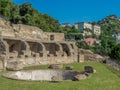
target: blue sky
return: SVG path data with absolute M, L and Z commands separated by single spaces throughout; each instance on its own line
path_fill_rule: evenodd
M 114 14 L 118 16 L 119 18 L 120 14 L 120 0 L 13 0 L 15 3 L 20 4 L 24 3 L 25 2 L 30 2 L 34 8 L 36 8 L 39 12 L 48 14 L 53 17 L 59 20 L 61 24 L 62 23 L 69 23 L 74 24 L 76 22 L 84 22 L 82 21 L 87 22 L 98 21 L 109 15 Z

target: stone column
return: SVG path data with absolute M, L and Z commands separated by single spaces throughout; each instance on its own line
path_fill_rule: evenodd
M 31 52 L 29 44 L 25 41 L 20 41 L 23 42 L 26 48 L 25 49 L 24 51 L 23 49 L 23 54 L 29 56 L 31 56 Z
M 60 43 L 56 42 L 55 44 L 59 47 L 59 51 L 55 52 L 59 54 L 56 55 L 61 56 L 63 55 L 62 45 Z
M 70 55 L 71 57 L 73 55 L 73 51 L 71 45 L 70 47 L 70 43 L 66 43 L 66 45 L 67 45 L 69 49 Z
M 48 60 L 47 57 L 47 51 L 44 44 L 42 42 L 38 42 L 42 47 L 42 52 L 41 52 L 43 55 L 43 57 L 41 57 L 43 61 L 47 61 Z
M 5 40 L 1 39 L 0 40 L 0 47 L 3 48 L 5 49 L 3 50 L 5 50 L 3 55 L 0 56 L 4 59 L 2 59 L 3 64 L 3 68 L 6 69 L 7 63 L 8 58 L 9 60 L 9 46 L 7 42 Z M 1 54 L 2 54 L 2 53 L 1 52 Z
M 78 54 L 78 49 L 77 46 L 75 45 L 75 42 L 71 42 L 69 44 L 70 45 L 71 49 L 72 52 L 71 52 L 72 53 L 72 56 L 75 62 L 78 62 L 79 57 L 78 57 L 80 55 Z M 72 44 L 70 45 L 70 44 Z M 72 45 L 72 46 L 71 45 Z

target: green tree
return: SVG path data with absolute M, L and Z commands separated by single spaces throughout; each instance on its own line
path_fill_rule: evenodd
M 80 41 L 82 42 L 76 42 L 76 44 L 78 48 L 89 49 L 91 47 L 84 41 Z
M 117 45 L 112 48 L 112 49 L 110 54 L 109 54 L 112 59 L 117 59 L 115 60 L 120 61 L 120 44 Z
M 107 55 L 111 52 L 111 48 L 115 46 L 116 42 L 115 44 L 115 38 L 111 36 L 104 36 L 104 34 L 101 38 L 101 45 L 104 49 L 104 54 Z
M 19 6 L 20 10 L 20 15 L 22 16 L 26 16 L 24 15 L 28 14 L 32 15 L 33 14 L 33 10 L 32 5 L 28 2 L 24 3 L 23 4 Z
M 12 6 L 10 10 L 11 10 L 10 21 L 11 23 L 15 23 L 16 24 L 20 22 L 21 20 L 21 16 L 19 14 L 19 6 L 15 4 L 12 4 Z
M 8 18 L 6 19 L 9 19 L 11 15 L 10 12 L 11 14 L 11 10 L 10 10 L 12 5 L 12 1 L 10 0 L 0 0 L 0 14 L 6 17 Z
M 67 34 L 68 33 L 80 33 L 80 31 L 79 30 L 74 27 L 76 26 L 72 26 L 72 28 L 68 28 Z

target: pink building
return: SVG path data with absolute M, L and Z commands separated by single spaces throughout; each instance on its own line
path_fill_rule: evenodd
M 96 39 L 94 38 L 85 38 L 84 40 L 89 46 L 90 44 L 90 46 L 95 44 L 96 43 Z

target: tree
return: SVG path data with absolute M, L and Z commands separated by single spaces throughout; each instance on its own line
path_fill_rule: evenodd
M 68 28 L 67 34 L 68 33 L 80 33 L 80 31 L 79 30 L 74 27 L 76 26 L 72 26 L 72 28 Z
M 115 44 L 115 38 L 111 36 L 107 36 L 103 35 L 102 37 L 101 35 L 101 45 L 104 49 L 104 54 L 107 55 L 111 52 L 111 48 L 115 46 L 116 42 Z
M 10 22 L 17 24 L 18 23 L 21 21 L 21 16 L 19 14 L 19 6 L 15 5 L 17 4 L 12 4 L 12 6 L 10 10 L 11 13 L 10 18 Z
M 89 49 L 89 45 L 84 41 L 80 41 L 82 42 L 76 42 L 76 44 L 78 48 Z
M 115 60 L 120 61 L 120 44 L 117 45 L 112 48 L 110 55 L 109 53 L 109 56 L 113 59 L 117 59 Z
M 24 3 L 23 4 L 19 6 L 20 10 L 20 15 L 22 16 L 26 16 L 24 15 L 28 14 L 32 15 L 33 11 L 32 5 L 28 2 Z
M 10 10 L 12 5 L 12 1 L 10 0 L 0 0 L 0 14 L 6 17 L 8 18 L 6 19 L 9 19 L 11 14 L 10 15 L 11 11 Z

